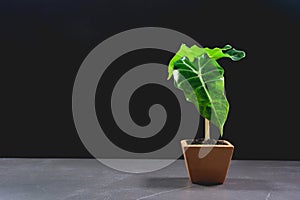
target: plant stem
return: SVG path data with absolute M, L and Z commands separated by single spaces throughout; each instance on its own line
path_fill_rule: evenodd
M 205 138 L 203 139 L 208 140 L 210 139 L 210 124 L 209 120 L 205 118 Z

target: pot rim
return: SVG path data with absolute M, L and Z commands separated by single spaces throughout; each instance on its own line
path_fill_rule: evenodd
M 193 139 L 185 139 L 181 140 L 181 143 L 183 147 L 207 147 L 212 148 L 210 147 L 219 148 L 225 148 L 223 147 L 228 148 L 228 147 L 232 148 L 234 147 L 229 141 L 225 140 L 217 140 L 224 143 L 225 143 L 225 145 L 223 144 L 217 144 L 219 145 L 213 144 L 215 145 L 209 144 L 188 144 L 187 141 L 191 141 Z

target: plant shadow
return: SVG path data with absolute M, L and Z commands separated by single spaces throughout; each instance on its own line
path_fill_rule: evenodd
M 143 186 L 149 188 L 166 188 L 173 189 L 185 187 L 193 187 L 205 188 L 209 187 L 210 188 L 215 187 L 219 189 L 217 190 L 249 190 L 247 191 L 255 190 L 260 191 L 258 190 L 269 191 L 275 189 L 274 185 L 270 182 L 265 180 L 256 179 L 244 178 L 227 178 L 224 184 L 197 184 L 191 183 L 189 179 L 186 177 L 152 177 L 144 179 L 144 183 Z
M 173 189 L 184 187 L 191 186 L 192 184 L 187 177 L 151 177 L 145 179 L 144 186 L 148 188 L 166 188 Z

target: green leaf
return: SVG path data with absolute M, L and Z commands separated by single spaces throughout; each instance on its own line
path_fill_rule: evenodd
M 224 70 L 215 60 L 210 58 L 205 52 L 200 57 L 196 57 L 192 62 L 188 57 L 183 57 L 174 63 L 173 76 L 174 76 L 175 86 L 183 91 L 187 100 L 193 103 L 203 117 L 209 120 L 220 129 L 221 136 L 223 133 L 223 127 L 227 118 L 228 113 L 229 109 L 229 104 L 225 96 L 224 89 Z
M 181 58 L 185 56 L 189 58 L 192 62 L 196 57 L 203 55 L 201 54 L 205 53 L 205 49 L 203 48 L 197 47 L 199 46 L 194 45 L 190 48 L 188 47 L 184 44 L 182 44 L 179 50 L 171 60 L 169 63 L 168 72 L 169 74 L 168 77 L 169 80 L 172 76 L 174 65 L 175 62 Z
M 222 48 L 216 48 L 212 49 L 208 48 L 200 48 L 195 45 L 190 48 L 183 44 L 179 50 L 169 63 L 168 71 L 169 75 L 168 78 L 169 80 L 173 74 L 174 78 L 175 86 L 183 91 L 187 100 L 188 101 L 193 103 L 201 114 L 201 116 L 209 120 L 220 129 L 221 137 L 223 133 L 223 128 L 228 115 L 229 108 L 229 104 L 226 98 L 224 88 L 224 69 L 215 61 L 221 58 L 230 58 L 234 61 L 237 61 L 245 57 L 245 52 L 233 48 L 229 45 L 227 45 Z
M 232 59 L 233 61 L 237 61 L 245 57 L 245 55 L 246 55 L 244 51 L 234 49 L 232 46 L 228 45 L 226 45 L 222 48 L 216 48 L 212 49 L 208 48 L 205 48 L 206 53 L 208 54 L 210 58 L 217 60 L 221 58 L 227 57 Z

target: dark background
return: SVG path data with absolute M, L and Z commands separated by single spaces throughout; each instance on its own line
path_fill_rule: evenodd
M 159 0 L 146 1 L 102 0 L 87 1 L 71 0 L 66 1 L 52 0 L 11 0 L 1 0 L 0 5 L 1 93 L 1 124 L 0 157 L 91 157 L 79 139 L 73 121 L 71 104 L 73 83 L 78 69 L 89 52 L 102 41 L 115 34 L 128 29 L 146 26 L 154 26 L 170 28 L 191 36 L 204 46 L 221 46 L 228 43 L 247 52 L 247 56 L 244 60 L 234 63 L 227 60 L 220 61 L 226 72 L 226 93 L 231 105 L 229 118 L 226 124 L 224 138 L 230 140 L 235 146 L 234 159 L 265 159 L 300 160 L 299 141 L 299 100 L 299 68 L 298 59 L 299 55 L 300 17 L 299 2 L 290 0 L 230 1 L 189 0 L 185 1 L 175 0 L 171 1 Z

